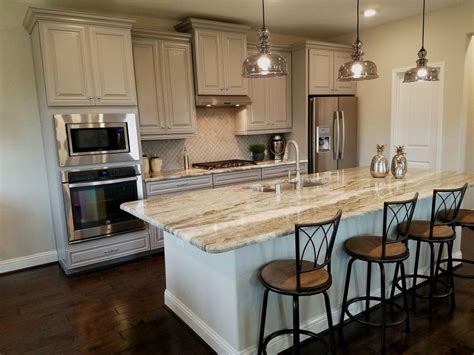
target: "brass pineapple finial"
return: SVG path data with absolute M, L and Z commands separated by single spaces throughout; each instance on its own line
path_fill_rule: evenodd
M 397 155 L 403 155 L 407 154 L 405 152 L 405 146 L 403 145 L 397 145 L 395 146 Z
M 385 145 L 383 144 L 377 144 L 376 146 L 376 150 L 378 154 L 382 154 L 384 150 Z

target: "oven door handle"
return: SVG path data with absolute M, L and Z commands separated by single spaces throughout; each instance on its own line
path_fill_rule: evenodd
M 68 184 L 70 189 L 71 188 L 84 187 L 92 186 L 96 186 L 112 184 L 125 182 L 130 181 L 136 181 L 137 179 L 137 175 L 133 177 L 124 178 L 118 179 L 113 179 L 101 181 L 85 182 Z

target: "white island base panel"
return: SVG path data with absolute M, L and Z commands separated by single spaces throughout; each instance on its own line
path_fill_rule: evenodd
M 165 304 L 203 339 L 210 347 L 220 354 L 256 354 L 262 304 L 263 288 L 258 279 L 258 270 L 267 262 L 281 258 L 294 258 L 294 235 L 279 238 L 218 254 L 207 253 L 166 232 L 164 236 L 165 246 L 166 282 Z M 346 269 L 349 258 L 342 249 L 344 241 L 353 236 L 363 234 L 380 234 L 382 226 L 382 211 L 341 221 L 332 256 L 332 270 L 333 283 L 329 291 L 334 325 L 339 323 Z M 318 333 L 327 329 L 327 323 L 323 295 L 300 297 L 300 327 Z M 284 328 L 292 328 L 292 306 L 291 297 L 269 293 L 265 334 Z M 354 262 L 349 298 L 364 295 L 365 290 L 367 262 Z M 273 340 L 266 349 L 270 355 L 292 346 L 292 337 L 288 335 Z M 414 219 L 428 219 L 431 206 L 431 199 L 419 200 L 415 213 Z M 419 274 L 427 274 L 429 257 L 427 246 L 421 248 Z M 380 295 L 380 280 L 377 264 L 372 269 L 372 295 Z M 412 273 L 414 264 L 414 244 L 409 244 L 411 255 L 406 266 L 406 273 Z M 391 284 L 395 265 L 386 264 L 387 285 Z M 362 303 L 351 306 L 352 313 L 356 314 L 362 311 Z M 458 238 L 454 246 L 455 257 L 460 257 L 460 243 Z M 386 287 L 388 296 L 391 288 Z

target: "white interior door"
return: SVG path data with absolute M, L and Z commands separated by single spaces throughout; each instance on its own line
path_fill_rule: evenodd
M 403 83 L 403 78 L 405 70 L 395 70 L 393 77 L 392 104 L 392 128 L 391 155 L 395 154 L 395 145 L 405 145 L 409 170 L 413 168 L 428 169 L 432 170 L 441 168 L 441 148 L 443 105 L 443 69 L 440 65 L 441 73 L 439 82 L 425 82 Z

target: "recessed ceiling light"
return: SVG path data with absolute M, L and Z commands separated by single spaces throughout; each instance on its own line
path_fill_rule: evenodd
M 364 16 L 367 17 L 371 17 L 377 14 L 376 10 L 372 9 L 366 9 L 363 13 Z

